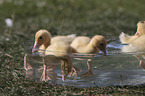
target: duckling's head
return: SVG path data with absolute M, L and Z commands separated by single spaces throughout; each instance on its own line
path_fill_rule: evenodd
M 136 35 L 144 35 L 145 33 L 145 21 L 141 21 L 137 23 L 137 31 Z
M 43 45 L 47 48 L 50 44 L 51 38 L 51 34 L 46 30 L 39 30 L 35 35 L 35 43 L 33 48 L 32 51 L 33 52 L 37 51 L 40 46 Z
M 104 36 L 98 35 L 96 35 L 92 38 L 94 39 L 93 42 L 92 41 L 94 48 L 95 46 L 99 49 L 100 49 L 103 54 L 106 55 L 106 50 L 107 42 Z

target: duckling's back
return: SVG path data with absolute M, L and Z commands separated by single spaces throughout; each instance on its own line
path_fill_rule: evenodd
M 55 43 L 56 42 L 64 42 L 69 44 L 76 38 L 76 34 L 71 34 L 73 35 L 61 36 L 57 36 L 52 38 L 51 40 L 51 44 Z
M 69 44 L 65 42 L 59 42 L 52 44 L 49 46 L 48 47 L 45 52 L 45 55 L 53 55 L 58 57 L 62 57 L 70 55 L 69 54 L 70 51 L 71 53 L 71 48 Z
M 79 47 L 84 47 L 88 45 L 91 39 L 89 37 L 83 36 L 79 36 L 81 37 L 77 37 L 73 42 L 72 40 L 71 46 L 76 49 L 81 48 Z

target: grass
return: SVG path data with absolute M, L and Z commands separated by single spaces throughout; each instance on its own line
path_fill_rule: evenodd
M 140 86 L 113 86 L 107 87 L 79 88 L 56 85 L 55 86 L 47 83 L 38 83 L 30 81 L 26 79 L 23 67 L 24 45 L 24 41 L 34 38 L 35 32 L 40 29 L 46 29 L 50 31 L 52 35 L 65 35 L 75 33 L 79 35 L 84 35 L 91 36 L 95 34 L 99 34 L 103 35 L 111 42 L 112 39 L 118 40 L 118 36 L 122 31 L 133 35 L 136 31 L 136 25 L 138 21 L 145 20 L 145 13 L 144 11 L 145 7 L 144 5 L 145 1 L 143 0 L 138 1 L 136 0 L 76 0 L 35 0 L 35 2 L 30 0 L 1 0 L 0 3 L 0 95 L 98 95 L 109 94 L 117 96 L 122 95 L 126 96 L 127 95 L 143 95 L 145 90 L 144 85 Z M 14 24 L 11 28 L 7 27 L 5 21 L 6 17 L 12 19 Z M 106 36 L 111 36 L 111 41 L 110 38 Z

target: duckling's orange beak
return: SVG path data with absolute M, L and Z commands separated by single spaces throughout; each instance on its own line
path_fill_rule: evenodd
M 105 57 L 106 55 L 106 49 L 104 49 L 100 51 L 102 52 Z
M 35 42 L 35 43 L 32 50 L 33 53 L 37 51 L 39 49 L 40 45 L 38 42 Z
M 108 58 L 108 56 L 106 54 L 106 49 L 105 49 L 101 50 L 101 51 L 106 58 Z
M 135 35 L 138 35 L 138 32 L 136 32 Z
M 134 34 L 140 36 L 140 33 L 137 32 Z

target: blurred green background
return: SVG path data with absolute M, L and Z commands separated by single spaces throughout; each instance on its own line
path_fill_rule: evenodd
M 51 91 L 58 87 L 49 86 L 50 90 L 46 89 L 46 85 L 42 84 L 36 84 L 25 79 L 23 66 L 24 46 L 24 42 L 34 38 L 34 34 L 40 29 L 48 29 L 52 36 L 59 35 L 65 35 L 72 34 L 92 36 L 96 34 L 104 35 L 108 40 L 109 43 L 113 40 L 118 40 L 118 36 L 122 31 L 131 35 L 133 35 L 136 31 L 137 26 L 136 25 L 138 21 L 145 20 L 145 0 L 34 0 L 0 0 L 0 95 L 7 95 L 5 94 L 14 95 L 18 94 L 31 95 L 42 95 L 52 93 L 52 94 L 57 93 L 63 92 L 70 88 L 62 87 L 61 91 Z M 13 25 L 10 27 L 7 26 L 6 22 L 5 22 L 8 18 L 13 21 Z M 102 89 L 97 90 L 96 92 L 101 93 L 105 92 L 111 94 L 111 93 L 107 88 L 102 91 L 98 91 Z M 79 93 L 84 89 L 72 89 Z M 115 91 L 115 94 L 124 94 L 119 91 Z M 90 94 L 88 90 L 86 93 Z M 115 88 L 111 90 L 116 90 Z M 70 92 L 73 93 L 73 91 Z

